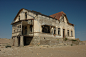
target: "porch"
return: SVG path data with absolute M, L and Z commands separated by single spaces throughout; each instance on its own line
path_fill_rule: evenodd
M 19 22 L 17 22 L 13 24 L 11 25 L 13 25 L 12 28 L 12 36 L 22 36 L 20 35 L 25 36 L 33 36 L 33 19 L 29 20 L 23 20 Z

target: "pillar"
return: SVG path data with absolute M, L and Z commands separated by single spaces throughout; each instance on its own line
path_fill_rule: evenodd
M 24 37 L 22 36 L 20 36 L 20 46 L 23 47 L 24 45 Z
M 71 36 L 71 28 L 69 31 L 69 36 Z
M 51 29 L 51 34 L 55 33 L 54 32 L 53 26 Z
M 42 28 L 43 29 L 41 25 L 40 27 L 40 32 L 42 32 Z
M 18 44 L 18 39 L 19 38 L 15 37 L 15 42 L 14 46 L 16 46 L 17 48 Z
M 15 39 L 11 38 L 11 42 L 10 45 L 13 46 L 14 40 Z

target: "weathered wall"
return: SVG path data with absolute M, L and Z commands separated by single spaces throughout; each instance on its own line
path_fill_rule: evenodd
M 56 35 L 55 36 L 53 35 L 52 34 L 51 37 L 63 38 L 63 29 L 65 29 L 65 38 L 74 39 L 75 39 L 75 31 L 73 26 L 68 24 L 67 21 L 66 17 L 63 15 L 60 17 L 60 23 L 59 21 L 52 18 L 46 17 L 47 16 L 37 15 L 35 14 L 24 9 L 23 8 L 23 12 L 22 10 L 20 14 L 19 13 L 20 17 L 20 20 L 25 20 L 25 12 L 27 12 L 27 19 L 34 19 L 34 28 L 33 26 L 34 30 L 34 33 L 35 31 L 34 36 L 40 36 L 38 35 L 42 36 L 47 35 L 45 36 L 51 36 L 48 34 L 46 35 L 47 34 L 42 34 L 42 27 L 40 26 L 45 25 L 54 26 L 56 29 Z M 60 28 L 60 35 L 58 35 L 58 28 Z M 67 30 L 69 30 L 69 37 L 67 34 Z M 71 36 L 71 31 L 73 31 L 73 36 Z M 17 22 L 18 20 L 18 16 L 17 19 L 14 21 Z M 64 17 L 64 22 L 62 18 L 62 17 Z M 28 33 L 29 33 L 29 32 L 28 31 Z M 41 34 L 40 35 L 40 33 L 41 33 Z
M 17 23 L 12 25 L 12 36 L 22 35 L 21 34 L 22 28 L 19 28 L 17 27 L 21 25 L 22 27 L 22 23 L 20 22 Z
M 38 19 L 37 17 L 34 21 L 34 32 L 41 32 L 39 33 L 34 33 L 34 36 L 44 36 L 48 37 L 51 36 L 52 37 L 63 38 L 63 29 L 65 29 L 65 38 L 74 39 L 75 39 L 75 35 L 74 26 L 68 24 L 67 21 L 66 17 L 64 15 L 64 23 L 61 19 L 60 22 L 57 20 L 50 18 L 44 16 L 38 15 Z M 42 30 L 41 26 L 44 25 L 55 26 L 56 28 L 56 35 L 55 36 L 51 34 L 45 34 L 47 33 L 43 34 L 41 33 L 42 31 L 40 30 Z M 62 29 L 60 30 L 61 34 L 59 35 L 58 35 L 58 28 Z M 67 30 L 69 30 L 69 37 L 67 34 Z M 71 36 L 71 31 L 73 31 L 73 36 Z
M 15 22 L 19 21 L 19 17 L 20 15 L 20 20 L 25 20 L 25 12 L 27 12 L 27 19 L 35 19 L 33 17 L 37 16 L 31 12 L 27 11 L 28 10 L 23 9 L 18 16 L 15 21 Z

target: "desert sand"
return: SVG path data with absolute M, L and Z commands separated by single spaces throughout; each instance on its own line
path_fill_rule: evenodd
M 86 57 L 86 45 L 82 45 L 72 46 L 59 46 L 55 47 L 55 46 L 50 47 L 48 46 L 49 47 L 44 46 L 46 47 L 40 46 L 32 46 L 28 45 L 30 46 L 18 47 L 4 48 L 0 48 L 0 57 Z M 85 40 L 84 42 L 86 42 Z

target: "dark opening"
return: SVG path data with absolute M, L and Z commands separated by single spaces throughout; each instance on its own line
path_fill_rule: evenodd
M 27 26 L 25 26 L 25 35 L 27 35 Z
M 19 17 L 19 22 L 20 20 L 20 15 Z
M 65 29 L 63 29 L 63 38 L 65 38 Z
M 25 19 L 27 19 L 27 12 L 25 12 Z
M 42 27 L 42 32 L 45 33 L 50 33 L 50 26 L 45 25 L 43 26 Z
M 18 37 L 18 46 L 20 46 L 20 37 Z
M 60 28 L 58 28 L 58 35 L 60 35 Z
M 30 30 L 32 33 L 32 27 L 34 26 L 30 25 Z
M 71 30 L 71 36 L 73 36 L 73 32 Z
M 33 37 L 30 37 L 24 36 L 24 46 L 29 45 L 31 45 L 31 42 Z
M 67 33 L 69 37 L 69 30 L 67 30 Z

